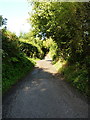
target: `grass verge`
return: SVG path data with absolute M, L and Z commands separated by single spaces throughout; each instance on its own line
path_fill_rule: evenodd
M 20 61 L 16 62 L 10 62 L 10 63 L 6 61 L 7 62 L 4 61 L 2 65 L 2 69 L 3 67 L 2 72 L 2 91 L 3 95 L 16 83 L 30 71 L 31 71 L 35 64 L 35 63 L 36 62 L 31 59 L 26 57 L 22 57 Z
M 58 71 L 58 74 L 59 72 L 62 76 L 63 74 L 63 76 L 67 82 L 68 82 L 72 85 L 76 87 L 79 91 L 86 95 L 88 95 L 88 74 L 86 69 L 85 66 L 81 66 L 78 64 L 71 65 L 67 64 L 68 63 L 64 61 L 64 62 L 60 60 L 55 64 L 55 66 Z

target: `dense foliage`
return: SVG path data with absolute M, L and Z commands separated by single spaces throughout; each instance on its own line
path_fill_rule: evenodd
M 3 57 L 2 68 L 3 68 L 2 71 L 2 89 L 4 94 L 12 85 L 13 85 L 20 79 L 29 71 L 31 70 L 35 63 L 30 59 L 25 56 L 20 50 L 20 49 L 19 45 L 20 46 L 18 37 L 15 34 L 8 31 L 4 29 L 2 31 L 2 45 L 3 43 L 2 50 L 2 59 Z
M 50 40 L 49 38 L 53 39 L 54 42 L 55 40 L 56 48 L 56 53 L 54 53 L 54 61 L 55 59 L 58 60 L 61 56 L 64 60 L 68 61 L 68 65 L 73 65 L 78 66 L 74 68 L 77 70 L 77 69 L 81 69 L 82 73 L 81 73 L 82 75 L 84 71 L 86 71 L 84 77 L 88 76 L 88 80 L 87 78 L 80 81 L 78 78 L 77 83 L 77 85 L 79 81 L 79 83 L 84 85 L 87 87 L 89 77 L 90 69 L 90 46 L 90 32 L 89 34 L 90 28 L 89 29 L 90 21 L 90 14 L 89 16 L 90 8 L 90 2 L 79 2 L 81 3 L 73 2 L 33 2 L 33 11 L 31 15 L 29 20 L 32 25 L 33 31 L 35 37 L 37 36 L 40 38 L 45 40 L 46 39 Z M 79 88 L 82 89 L 86 92 L 86 88 L 84 87 Z
M 54 64 L 56 63 L 59 69 L 59 61 L 62 60 L 66 61 L 66 65 L 62 66 L 61 72 L 65 77 L 67 81 L 71 83 L 83 92 L 87 93 L 88 95 L 88 81 L 90 77 L 90 32 L 90 26 L 89 28 L 90 22 L 90 14 L 89 16 L 90 8 L 90 2 L 35 2 L 32 0 L 33 10 L 32 14 L 31 12 L 30 14 L 30 18 L 28 20 L 32 26 L 32 30 L 29 32 L 25 34 L 20 33 L 22 34 L 18 37 L 13 33 L 5 29 L 2 30 L 3 56 L 3 91 L 5 91 L 19 79 L 28 71 L 33 67 L 34 63 L 33 64 L 30 58 L 38 58 L 43 59 L 48 52 L 51 56 Z M 0 26 L 4 24 L 6 24 L 7 19 L 3 19 L 1 15 L 0 18 Z
M 49 51 L 48 47 L 46 47 L 43 43 L 43 39 L 42 41 L 39 37 L 35 37 L 34 34 L 34 33 L 35 32 L 31 31 L 30 32 L 25 34 L 21 34 L 19 37 L 19 40 L 21 44 L 20 49 L 21 47 L 21 51 L 23 51 L 26 55 L 31 57 L 43 59 L 45 56 L 47 52 L 48 51 Z
M 2 45 L 3 43 L 2 50 L 2 54 L 3 52 L 2 56 L 3 60 L 2 65 L 3 69 L 2 70 L 2 85 L 3 93 L 4 93 L 13 85 L 20 79 L 29 71 L 32 69 L 35 64 L 35 63 L 32 58 L 37 59 L 37 58 L 41 59 L 44 58 L 45 54 L 44 47 L 41 40 L 37 38 L 38 39 L 35 39 L 31 37 L 31 38 L 30 40 L 29 38 L 30 36 L 27 35 L 32 35 L 28 33 L 21 36 L 19 36 L 19 38 L 13 33 L 12 33 L 9 31 L 5 29 L 3 29 L 2 32 Z
M 86 61 L 87 57 L 89 57 L 89 20 L 89 3 L 70 3 L 52 2 L 54 3 L 46 2 L 47 3 L 39 2 L 35 2 L 34 5 L 34 13 L 33 13 L 31 18 L 30 18 L 32 25 L 33 29 L 35 32 L 35 34 L 41 37 L 49 37 L 53 38 L 54 41 L 57 42 L 58 47 L 60 50 L 59 54 L 63 56 L 63 58 L 68 59 L 73 62 L 77 62 L 84 63 L 82 62 Z

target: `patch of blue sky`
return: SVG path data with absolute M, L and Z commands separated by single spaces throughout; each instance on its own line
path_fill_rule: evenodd
M 7 18 L 8 19 L 7 24 L 7 29 L 11 31 L 11 32 L 15 32 L 18 36 L 20 32 L 27 32 L 29 31 L 31 27 L 30 24 L 27 23 L 27 18 L 29 18 L 28 12 L 31 12 L 32 8 L 33 7 L 29 4 L 28 4 L 27 0 L 0 0 L 0 15 L 4 16 L 3 17 L 3 18 Z

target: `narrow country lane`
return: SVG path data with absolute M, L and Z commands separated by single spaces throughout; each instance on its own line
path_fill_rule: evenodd
M 47 59 L 43 60 L 37 61 L 37 64 L 34 70 L 30 73 L 21 81 L 11 89 L 6 96 L 3 97 L 3 118 L 87 118 L 88 116 L 88 105 L 79 93 L 71 87 L 65 82 L 61 79 L 56 77 L 55 74 L 57 72 L 54 67 L 51 63 L 51 61 L 46 58 Z

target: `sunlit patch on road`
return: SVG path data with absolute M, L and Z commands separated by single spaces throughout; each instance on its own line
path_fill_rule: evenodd
M 26 91 L 30 90 L 30 86 L 28 87 L 27 85 L 24 89 L 24 91 Z

